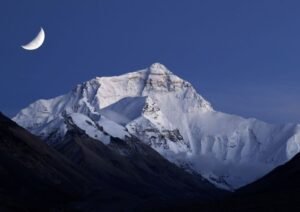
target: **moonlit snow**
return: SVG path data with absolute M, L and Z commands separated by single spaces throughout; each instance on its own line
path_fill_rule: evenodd
M 65 119 L 70 120 L 88 135 L 106 144 L 110 143 L 110 136 L 117 137 L 123 139 L 132 136 L 137 137 L 157 151 L 167 159 L 190 172 L 198 173 L 219 187 L 231 190 L 235 189 L 254 181 L 267 173 L 274 168 L 290 160 L 300 149 L 300 126 L 295 124 L 279 125 L 268 124 L 255 119 L 248 119 L 215 111 L 209 102 L 196 92 L 192 85 L 175 75 L 161 64 L 155 63 L 146 69 L 114 77 L 98 77 L 76 86 L 72 91 L 62 96 L 47 100 L 38 100 L 20 112 L 12 119 L 22 126 L 51 143 L 64 136 L 68 128 Z

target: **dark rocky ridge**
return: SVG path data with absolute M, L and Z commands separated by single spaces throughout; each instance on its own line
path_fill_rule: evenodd
M 42 208 L 59 208 L 63 204 L 80 199 L 87 191 L 92 180 L 58 152 L 47 145 L 37 137 L 29 133 L 9 119 L 0 114 L 0 203 L 5 207 L 23 210 L 28 209 L 32 210 Z
M 52 147 L 48 145 L 37 137 L 31 134 L 0 113 L 0 205 L 11 210 L 37 211 L 54 209 L 83 211 L 116 210 L 138 210 L 147 206 L 180 200 L 196 199 L 200 202 L 213 201 L 224 194 L 199 176 L 192 175 L 179 168 L 162 157 L 150 147 L 133 138 L 125 141 L 113 137 L 109 146 L 88 137 L 83 131 L 76 128 L 70 129 L 64 139 Z
M 277 168 L 257 181 L 229 195 L 216 189 L 199 176 L 189 174 L 166 160 L 147 145 L 133 138 L 125 140 L 113 138 L 110 144 L 106 145 L 87 136 L 84 131 L 72 126 L 64 138 L 51 147 L 37 137 L 31 134 L 0 113 L 0 210 L 15 211 L 51 211 L 55 210 L 88 211 L 118 211 L 122 210 L 133 211 L 147 210 L 164 211 L 186 210 L 191 211 L 269 211 L 300 210 L 300 202 L 298 197 L 300 193 L 300 158 L 299 154 L 287 163 Z

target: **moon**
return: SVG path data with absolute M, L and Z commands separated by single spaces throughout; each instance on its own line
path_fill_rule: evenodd
M 35 50 L 42 46 L 43 42 L 44 44 L 45 37 L 45 33 L 42 27 L 41 27 L 40 31 L 37 35 L 32 41 L 25 45 L 22 45 L 21 47 L 26 50 Z

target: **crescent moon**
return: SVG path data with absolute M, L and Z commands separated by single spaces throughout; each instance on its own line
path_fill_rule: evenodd
M 25 45 L 22 45 L 21 47 L 26 50 L 35 50 L 42 46 L 43 43 L 45 39 L 45 33 L 43 29 L 44 28 L 41 28 L 39 33 L 37 35 L 32 41 Z

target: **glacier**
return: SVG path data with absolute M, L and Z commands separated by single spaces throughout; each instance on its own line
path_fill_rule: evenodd
M 111 136 L 123 139 L 133 136 L 150 146 L 167 159 L 189 172 L 200 174 L 218 187 L 229 190 L 233 190 L 250 183 L 265 175 L 276 167 L 288 161 L 300 151 L 300 125 L 294 124 L 274 125 L 252 118 L 248 119 L 234 115 L 222 113 L 213 109 L 212 105 L 199 94 L 190 83 L 177 76 L 160 63 L 154 63 L 148 68 L 118 76 L 108 77 L 97 77 L 78 85 L 67 94 L 50 99 L 44 99 L 36 101 L 20 111 L 13 119 L 17 123 L 43 139 L 50 145 L 54 144 L 62 139 L 68 130 L 68 120 L 84 131 L 91 137 L 108 145 Z

